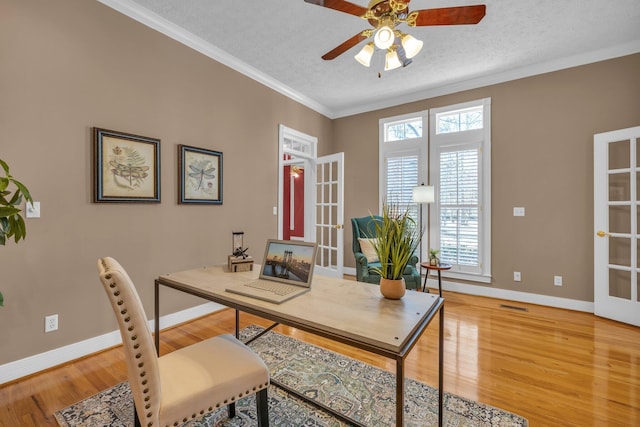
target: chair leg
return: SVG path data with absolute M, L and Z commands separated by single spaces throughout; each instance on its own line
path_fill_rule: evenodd
M 235 402 L 233 402 L 228 405 L 228 414 L 230 419 L 235 417 L 236 415 L 236 411 Z
M 267 388 L 265 388 L 256 393 L 256 407 L 258 423 L 258 427 L 269 427 L 268 406 L 268 399 Z
M 141 423 L 138 415 L 137 410 L 134 402 L 134 427 L 141 427 Z

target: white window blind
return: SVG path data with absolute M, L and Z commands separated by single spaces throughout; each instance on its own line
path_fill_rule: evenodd
M 388 156 L 386 164 L 386 190 L 385 199 L 388 203 L 392 203 L 402 210 L 409 208 L 411 216 L 417 220 L 417 208 L 416 204 L 412 202 L 412 188 L 418 185 L 418 168 L 419 156 L 416 154 L 403 156 Z
M 439 183 L 440 195 L 440 239 L 441 261 L 455 265 L 478 267 L 480 263 L 478 254 L 479 248 L 479 187 L 480 183 L 479 168 L 479 150 L 475 148 L 466 150 L 441 152 L 440 157 L 440 179 Z

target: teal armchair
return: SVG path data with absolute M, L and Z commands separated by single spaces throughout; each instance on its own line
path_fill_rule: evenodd
M 360 244 L 358 238 L 376 238 L 375 221 L 381 221 L 381 217 L 377 216 L 368 216 L 360 218 L 351 218 L 352 228 L 353 233 L 352 246 L 356 263 L 356 275 L 357 281 L 379 284 L 380 280 L 380 275 L 371 268 L 381 266 L 380 262 L 369 262 Z M 405 269 L 403 276 L 404 277 L 407 289 L 419 289 L 421 282 L 420 272 L 416 268 L 419 258 L 414 255 Z

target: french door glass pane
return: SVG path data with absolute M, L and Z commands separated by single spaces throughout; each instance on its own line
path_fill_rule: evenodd
M 609 175 L 609 201 L 630 201 L 630 173 L 617 173 Z
M 620 233 L 627 234 L 631 233 L 631 216 L 630 218 L 631 206 L 609 206 L 609 231 L 613 233 Z
M 613 297 L 623 298 L 628 300 L 631 299 L 631 274 L 629 271 L 625 271 L 610 269 L 609 272 L 609 295 Z
M 609 263 L 614 265 L 630 267 L 631 261 L 631 239 L 627 238 L 619 237 L 609 237 Z
M 608 169 L 611 170 L 629 168 L 630 166 L 630 148 L 629 141 L 627 140 L 625 141 L 613 142 L 608 144 L 609 152 L 609 162 Z

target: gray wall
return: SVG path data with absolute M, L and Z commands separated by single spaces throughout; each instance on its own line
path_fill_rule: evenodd
M 378 210 L 378 119 L 489 97 L 492 99 L 492 283 L 484 286 L 593 302 L 593 134 L 640 125 L 640 54 L 616 59 L 458 93 L 340 119 L 334 121 L 334 150 L 345 152 L 347 167 L 345 175 L 346 218 L 365 216 Z M 350 222 L 345 237 L 346 265 L 354 266 Z M 512 211 L 515 206 L 526 207 L 526 217 L 515 218 Z M 564 286 L 559 287 L 553 285 L 553 275 L 563 275 Z M 522 272 L 522 282 L 513 282 L 513 271 Z
M 0 365 L 115 330 L 116 324 L 97 279 L 96 258 L 107 255 L 120 259 L 136 283 L 148 313 L 152 313 L 153 283 L 158 274 L 225 261 L 230 248 L 232 230 L 245 230 L 245 244 L 254 249 L 278 232 L 272 206 L 277 206 L 277 141 L 278 123 L 318 137 L 320 155 L 344 150 L 346 167 L 345 190 L 346 219 L 376 211 L 378 190 L 378 119 L 485 97 L 492 97 L 493 159 L 493 287 L 592 301 L 592 136 L 596 133 L 640 124 L 640 54 L 341 119 L 331 120 L 92 0 L 0 0 L 0 157 L 9 163 L 15 176 L 25 182 L 41 204 L 42 218 L 29 220 L 27 241 L 0 247 L 0 288 L 6 299 L 0 314 L 3 335 L 0 347 Z M 93 204 L 91 188 L 91 134 L 91 126 L 161 138 L 162 204 Z M 191 145 L 224 152 L 224 204 L 220 206 L 182 206 L 177 204 L 177 144 Z M 161 312 L 171 313 L 203 302 L 167 291 Z M 43 334 L 44 315 L 60 314 L 60 331 Z M 350 225 L 346 224 L 345 262 L 353 267 Z M 526 218 L 512 218 L 512 206 L 526 206 Z M 551 285 L 554 273 L 565 276 L 565 287 Z M 513 270 L 522 271 L 524 281 L 516 286 L 511 279 Z
M 98 280 L 96 262 L 99 257 L 108 255 L 119 259 L 137 284 L 148 314 L 152 316 L 153 280 L 158 274 L 224 262 L 231 249 L 231 230 L 244 230 L 246 246 L 259 253 L 267 238 L 277 236 L 277 223 L 271 207 L 277 206 L 278 124 L 282 124 L 319 138 L 319 152 L 329 152 L 332 124 L 329 119 L 95 1 L 77 0 L 0 0 L 0 157 L 8 162 L 15 177 L 25 182 L 41 205 L 42 218 L 27 220 L 28 235 L 26 241 L 0 247 L 0 288 L 5 298 L 5 307 L 1 308 L 2 342 L 0 346 L 0 365 L 115 330 L 117 326 Z M 93 204 L 91 188 L 91 127 L 95 126 L 161 139 L 162 204 Z M 224 152 L 224 203 L 220 206 L 177 205 L 177 144 L 185 144 Z M 162 312 L 167 314 L 205 301 L 166 292 L 171 297 L 163 299 Z M 44 315 L 59 313 L 59 332 L 44 334 Z

